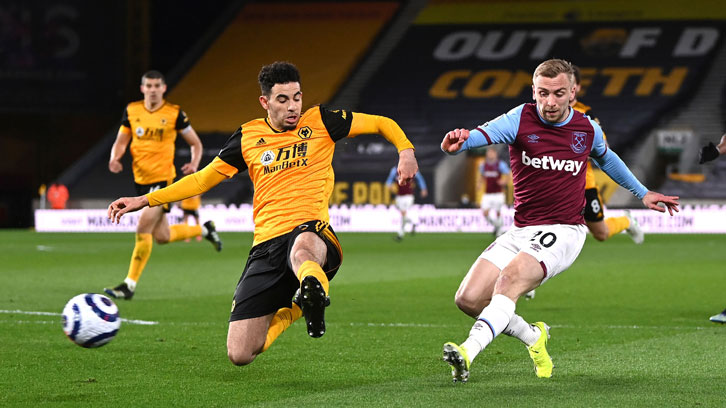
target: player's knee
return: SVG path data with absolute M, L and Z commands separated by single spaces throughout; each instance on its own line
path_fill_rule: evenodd
M 313 254 L 309 251 L 304 249 L 297 249 L 292 252 L 290 261 L 295 271 L 305 262 L 309 260 L 314 260 Z
M 608 236 L 607 234 L 597 233 L 599 234 L 593 234 L 594 238 L 597 240 L 602 242 L 603 241 L 607 240 Z
M 608 239 L 609 235 L 608 230 L 597 229 L 591 231 L 594 238 L 599 241 L 604 241 Z
M 470 316 L 475 317 L 479 315 L 483 309 L 483 308 L 487 306 L 489 302 L 489 299 L 483 300 L 478 296 L 474 296 L 464 291 L 458 291 L 455 296 L 455 303 L 458 308 L 465 313 Z
M 154 236 L 154 238 L 157 244 L 165 244 L 169 242 L 169 237 L 167 236 Z
M 228 358 L 234 365 L 239 366 L 244 366 L 249 364 L 253 362 L 256 357 L 257 353 L 252 353 L 245 350 L 229 348 L 228 346 Z

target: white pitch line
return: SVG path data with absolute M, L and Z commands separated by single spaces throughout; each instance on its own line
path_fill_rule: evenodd
M 12 310 L 0 310 L 0 314 L 16 314 L 31 315 L 54 316 L 61 316 L 61 313 L 44 312 L 34 311 Z M 121 321 L 131 324 L 146 325 L 156 325 L 160 323 L 156 321 L 147 321 L 143 320 L 129 319 L 121 318 Z
M 355 322 L 351 322 L 347 325 L 352 326 L 356 326 L 379 327 L 404 327 L 427 328 L 451 328 L 459 326 L 447 325 L 432 324 L 420 323 L 404 323 L 400 322 L 396 323 L 373 323 L 371 322 L 367 323 Z
M 703 330 L 721 327 L 716 325 L 706 327 L 704 326 L 658 326 L 636 325 L 560 325 L 554 324 L 549 327 L 556 329 L 565 329 L 574 330 L 583 329 L 596 330 L 600 329 L 617 330 Z M 358 327 L 388 327 L 411 328 L 466 328 L 465 325 L 447 325 L 423 323 L 385 322 L 349 322 L 342 325 Z M 0 309 L 0 314 L 17 314 L 32 315 L 55 316 L 61 316 L 60 313 L 14 310 L 4 310 Z M 168 322 L 164 325 L 215 326 L 223 323 L 219 322 Z M 121 320 L 130 324 L 147 325 L 157 325 L 161 322 L 130 319 L 126 319 L 122 318 Z M 15 321 L 18 323 L 52 323 L 47 321 Z M 337 322 L 328 322 L 328 326 L 338 326 Z
M 594 325 L 590 326 L 586 325 L 558 325 L 554 324 L 549 327 L 557 329 L 606 329 L 610 330 L 629 329 L 637 330 L 641 329 L 646 330 L 702 330 L 714 328 L 719 328 L 716 325 L 707 327 L 701 326 L 657 326 L 635 325 Z M 381 322 L 377 323 L 369 322 L 349 322 L 348 326 L 369 327 L 391 327 L 414 328 L 466 328 L 465 325 L 446 325 L 418 323 L 405 323 L 401 322 L 397 323 L 389 323 Z M 327 325 L 336 325 L 333 321 Z

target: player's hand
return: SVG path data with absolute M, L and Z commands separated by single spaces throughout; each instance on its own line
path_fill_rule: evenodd
M 420 193 L 421 197 L 422 198 L 426 198 L 428 196 L 428 192 L 425 188 L 423 191 L 422 189 Z
M 113 173 L 119 173 L 123 170 L 123 166 L 121 162 L 118 160 L 110 160 L 108 166 L 109 170 Z
M 195 166 L 190 162 L 185 164 L 181 167 L 181 170 L 184 175 L 188 175 L 196 172 L 197 170 L 197 166 Z
M 148 200 L 145 195 L 134 197 L 122 197 L 113 202 L 109 205 L 107 214 L 112 223 L 118 223 L 121 217 L 126 213 L 136 211 L 147 206 L 148 204 Z
M 407 182 L 414 178 L 415 175 L 418 171 L 418 165 L 414 153 L 414 149 L 404 149 L 399 154 L 399 160 L 397 170 L 399 177 L 398 181 L 399 185 L 403 185 Z
M 720 155 L 720 151 L 718 150 L 717 146 L 710 142 L 707 146 L 703 146 L 699 152 L 699 165 L 709 161 L 715 160 Z
M 463 144 L 469 137 L 470 133 L 468 129 L 454 129 L 446 134 L 441 144 L 441 149 L 445 152 L 449 153 L 453 153 L 458 152 Z
M 650 191 L 643 197 L 642 201 L 647 208 L 660 212 L 665 212 L 666 208 L 671 216 L 675 213 L 679 211 L 679 201 L 678 203 L 679 197 L 677 196 L 666 196 L 656 192 Z M 657 204 L 662 203 L 665 205 L 665 209 Z

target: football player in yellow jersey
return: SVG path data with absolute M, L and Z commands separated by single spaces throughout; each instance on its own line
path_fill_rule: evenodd
M 301 316 L 305 317 L 308 334 L 318 338 L 325 333 L 324 310 L 329 303 L 329 284 L 342 262 L 342 251 L 336 236 L 329 224 L 328 202 L 334 183 L 332 160 L 336 141 L 362 134 L 379 134 L 395 145 L 399 153 L 398 172 L 400 185 L 414 178 L 418 168 L 412 145 L 396 122 L 385 117 L 318 106 L 301 113 L 302 96 L 299 72 L 295 66 L 286 62 L 276 62 L 262 67 L 258 78 L 262 94 L 259 99 L 268 116 L 245 123 L 232 135 L 213 162 L 203 169 L 165 188 L 142 196 L 120 198 L 109 205 L 108 217 L 115 222 L 125 213 L 149 206 L 157 206 L 205 192 L 238 172 L 247 170 L 254 186 L 253 215 L 255 226 L 253 246 L 235 292 L 228 331 L 227 345 L 228 357 L 236 365 L 247 365 L 269 347 L 282 332 Z
M 175 140 L 178 133 L 191 147 L 191 160 L 182 166 L 181 170 L 185 175 L 193 173 L 197 170 L 202 155 L 202 144 L 197 134 L 191 126 L 186 115 L 179 106 L 166 102 L 163 97 L 167 87 L 163 75 L 157 71 L 149 71 L 142 76 L 140 90 L 144 96 L 143 100 L 130 103 L 126 107 L 116 140 L 112 148 L 109 163 L 109 170 L 116 174 L 123 170 L 121 159 L 130 145 L 134 178 L 137 194 L 144 194 L 163 188 L 172 182 L 176 176 L 174 161 Z M 221 250 L 222 244 L 212 221 L 193 226 L 184 224 L 169 226 L 165 213 L 168 212 L 168 205 L 145 209 L 140 215 L 136 231 L 135 247 L 133 251 L 127 276 L 122 283 L 113 288 L 105 288 L 104 291 L 112 297 L 130 300 L 134 295 L 137 283 L 150 256 L 152 248 L 152 238 L 160 245 L 202 235 L 213 243 L 217 251 Z
M 586 198 L 585 217 L 586 224 L 595 239 L 599 241 L 605 241 L 614 235 L 624 231 L 628 233 L 636 244 L 641 244 L 644 239 L 644 235 L 636 220 L 628 212 L 626 216 L 605 218 L 604 216 L 602 203 L 596 183 L 591 159 L 587 163 L 585 194 Z M 573 65 L 575 75 L 576 91 L 570 104 L 574 109 L 588 115 L 599 124 L 599 120 L 594 116 L 590 107 L 578 101 L 577 96 L 581 88 L 581 75 L 579 67 Z

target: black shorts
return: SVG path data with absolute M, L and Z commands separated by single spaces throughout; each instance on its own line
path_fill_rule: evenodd
M 251 248 L 245 268 L 235 290 L 230 318 L 230 322 L 258 317 L 274 313 L 280 308 L 292 306 L 292 298 L 301 284 L 293 271 L 290 262 L 290 253 L 295 240 L 300 233 L 308 231 L 313 232 L 322 238 L 327 247 L 326 263 L 323 268 L 329 280 L 333 279 L 342 262 L 342 251 L 337 237 L 327 222 L 314 220 L 301 224 L 288 233 L 261 243 Z
M 593 222 L 603 221 L 604 216 L 601 199 L 597 188 L 591 188 L 585 190 L 586 205 L 585 208 L 584 217 L 586 221 Z
M 199 214 L 198 210 L 182 209 L 184 215 L 186 216 L 188 215 L 193 216 L 197 218 L 199 218 Z
M 134 182 L 136 191 L 138 195 L 145 195 L 152 192 L 168 186 L 170 183 L 170 181 L 162 181 L 157 183 L 142 185 Z M 169 204 L 164 204 L 163 207 L 164 212 L 170 212 L 170 208 Z

